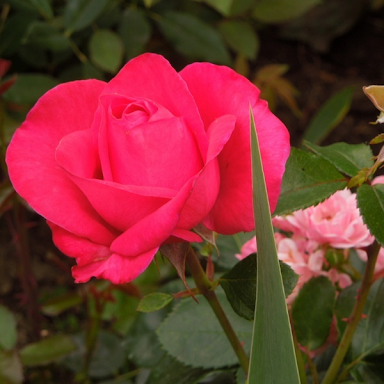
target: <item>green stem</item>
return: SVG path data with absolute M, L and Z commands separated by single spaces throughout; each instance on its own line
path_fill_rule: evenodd
M 200 292 L 206 299 L 214 312 L 232 347 L 246 375 L 248 374 L 249 361 L 243 347 L 240 342 L 221 305 L 216 294 L 213 289 L 213 286 L 207 277 L 197 257 L 190 246 L 187 256 L 187 263 L 196 285 Z
M 373 280 L 375 266 L 378 254 L 381 247 L 376 240 L 370 247 L 368 253 L 368 259 L 358 296 L 348 323 L 330 366 L 321 384 L 332 384 L 336 382 L 336 378 L 352 340 L 354 334 L 361 317 Z

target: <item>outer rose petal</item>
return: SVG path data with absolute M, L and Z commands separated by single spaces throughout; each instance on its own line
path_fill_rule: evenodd
M 79 236 L 108 245 L 116 236 L 115 231 L 97 214 L 83 194 L 73 183 L 55 160 L 55 151 L 61 139 L 72 132 L 90 128 L 92 124 L 94 114 L 98 104 L 99 96 L 106 83 L 94 80 L 88 81 L 80 81 L 59 85 L 42 96 L 28 115 L 26 120 L 16 132 L 7 150 L 6 159 L 9 169 L 10 178 L 16 190 L 32 207 L 38 213 L 50 221 Z
M 169 238 L 177 227 L 180 217 L 181 212 L 187 200 L 191 193 L 193 184 L 196 177 L 189 180 L 174 198 L 157 210 L 136 223 L 116 239 L 111 245 L 112 251 L 121 255 L 132 257 L 146 252 L 159 246 Z
M 92 277 L 102 278 L 110 280 L 113 284 L 122 284 L 133 280 L 146 269 L 152 260 L 158 248 L 149 251 L 134 257 L 127 258 L 117 254 L 112 253 L 109 248 L 72 234 L 66 231 L 52 223 L 48 222 L 53 234 L 53 240 L 55 244 L 62 252 L 71 257 L 76 258 L 77 266 L 72 267 L 72 273 L 76 283 L 86 282 Z
M 234 116 L 229 115 L 221 117 L 213 122 L 208 129 L 209 142 L 209 146 L 207 158 L 207 163 L 199 175 L 194 185 L 192 193 L 184 207 L 178 227 L 188 229 L 192 228 L 199 224 L 202 220 L 210 211 L 214 205 L 217 198 L 220 186 L 220 175 L 217 158 L 230 137 L 234 129 L 236 120 Z
M 231 137 L 218 157 L 220 169 L 221 186 L 217 202 L 203 223 L 209 228 L 223 234 L 231 234 L 241 231 L 251 231 L 254 227 L 252 200 L 249 110 L 249 105 L 252 106 L 258 135 L 271 210 L 275 208 L 280 191 L 281 180 L 285 169 L 285 162 L 289 155 L 289 135 L 284 125 L 269 110 L 265 101 L 259 100 L 259 90 L 246 79 L 227 67 L 222 67 L 207 63 L 195 63 L 188 66 L 180 72 L 196 102 L 205 126 L 208 127 L 217 118 L 221 116 L 231 114 L 236 116 L 236 127 Z
M 83 266 L 79 265 L 72 268 L 72 273 L 76 283 L 88 281 L 91 277 L 103 278 L 108 280 L 115 284 L 123 284 L 131 281 L 140 275 L 147 268 L 157 252 L 158 248 L 156 248 L 132 258 L 127 258 L 115 253 L 111 255 L 108 259 L 101 261 L 96 260 L 92 263 Z

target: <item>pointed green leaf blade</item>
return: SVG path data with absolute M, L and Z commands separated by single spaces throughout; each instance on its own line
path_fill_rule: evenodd
M 252 341 L 248 383 L 279 384 L 299 384 L 300 380 L 296 360 L 291 330 L 285 298 L 284 290 L 275 243 L 269 205 L 256 130 L 251 109 L 251 141 L 253 185 L 253 201 L 258 254 L 257 283 L 255 310 L 255 317 Z

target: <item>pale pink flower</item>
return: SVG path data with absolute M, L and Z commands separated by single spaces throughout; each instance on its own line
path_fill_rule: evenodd
M 332 247 L 337 248 L 362 248 L 371 244 L 374 239 L 363 221 L 358 208 L 355 194 L 352 194 L 348 189 L 337 192 L 329 198 L 316 206 L 301 210 L 295 212 L 282 218 L 274 218 L 274 225 L 278 228 L 284 230 L 288 229 L 294 233 L 315 241 L 321 244 L 327 244 Z
M 236 254 L 235 256 L 238 260 L 242 260 L 249 255 L 253 253 L 256 253 L 257 251 L 256 237 L 254 236 L 243 245 L 241 249 L 241 253 L 240 254 Z M 276 244 L 284 237 L 283 235 L 279 233 L 275 233 L 275 240 Z

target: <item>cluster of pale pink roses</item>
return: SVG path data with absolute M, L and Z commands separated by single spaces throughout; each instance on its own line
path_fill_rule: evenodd
M 342 289 L 352 284 L 352 280 L 349 274 L 345 273 L 345 266 L 348 262 L 350 250 L 355 249 L 359 257 L 365 261 L 367 257 L 365 249 L 375 240 L 364 223 L 357 206 L 356 195 L 349 190 L 345 189 L 337 192 L 329 198 L 316 206 L 301 210 L 285 216 L 278 216 L 273 219 L 273 225 L 278 230 L 275 234 L 276 245 L 279 259 L 291 266 L 299 276 L 298 284 L 286 302 L 291 303 L 297 295 L 302 286 L 313 277 L 322 275 L 327 277 L 336 285 Z M 252 253 L 256 252 L 256 242 L 253 238 L 242 246 L 241 254 L 235 255 L 240 260 Z M 379 254 L 375 270 L 378 274 L 384 271 L 384 247 Z M 373 184 L 384 183 L 384 175 L 374 179 Z

